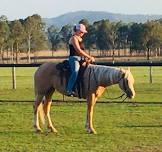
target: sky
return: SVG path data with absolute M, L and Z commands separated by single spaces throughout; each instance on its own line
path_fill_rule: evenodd
M 70 12 L 78 11 L 82 10 L 87 11 L 104 11 L 113 13 L 132 14 L 140 14 L 151 15 L 153 14 L 162 15 L 162 0 L 0 0 L 0 17 L 1 15 L 5 15 L 7 16 L 9 20 L 13 20 L 22 18 L 23 19 L 34 14 L 38 14 L 42 16 L 41 17 L 45 18 L 49 18 L 56 17 L 63 14 Z

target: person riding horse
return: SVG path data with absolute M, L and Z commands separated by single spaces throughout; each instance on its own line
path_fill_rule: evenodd
M 87 33 L 87 31 L 85 25 L 81 24 L 78 24 L 74 26 L 74 33 L 70 39 L 69 42 L 70 55 L 69 56 L 69 63 L 71 71 L 71 74 L 69 78 L 66 90 L 67 95 L 69 96 L 73 96 L 75 93 L 73 89 L 75 83 L 77 78 L 80 67 L 80 63 L 79 62 L 83 59 L 81 58 L 85 58 L 92 62 L 96 61 L 95 60 L 94 57 L 91 56 L 85 52 L 83 47 L 82 46 L 82 38 L 85 33 Z
M 67 87 L 66 72 L 61 72 L 63 77 L 60 76 L 60 70 L 58 67 L 58 63 L 50 62 L 45 63 L 40 66 L 36 71 L 34 75 L 34 83 L 35 101 L 33 106 L 34 110 L 34 127 L 37 133 L 42 132 L 42 130 L 40 126 L 39 119 L 43 122 L 47 122 L 47 127 L 50 132 L 58 132 L 52 122 L 50 114 L 50 110 L 52 103 L 52 96 L 55 91 L 56 90 L 62 94 L 66 95 L 68 91 L 69 95 L 73 94 L 73 87 L 77 78 L 78 72 L 80 67 L 79 62 L 83 56 L 94 62 L 94 58 L 87 54 L 81 47 L 82 36 L 87 32 L 85 26 L 81 24 L 74 26 L 74 34 L 69 41 L 70 51 L 69 61 L 72 72 L 69 82 Z M 107 87 L 115 84 L 119 84 L 119 86 L 124 93 L 125 93 L 128 98 L 133 99 L 135 96 L 134 83 L 134 79 L 132 74 L 130 70 L 125 70 L 121 68 L 104 66 L 100 65 L 89 64 L 85 69 L 83 76 L 83 83 L 84 89 L 81 98 L 86 99 L 87 103 L 87 107 L 86 122 L 85 126 L 88 133 L 97 134 L 93 126 L 93 114 L 94 106 L 97 100 L 103 93 L 106 88 Z M 79 97 L 79 94 L 76 90 L 76 97 Z

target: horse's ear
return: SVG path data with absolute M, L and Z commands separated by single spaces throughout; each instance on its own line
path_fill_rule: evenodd
M 126 74 L 126 70 L 125 70 L 121 68 L 120 69 L 120 70 L 122 74 L 122 78 L 124 78 Z
M 120 71 L 123 73 L 127 72 L 126 71 L 125 69 L 121 68 L 120 67 Z
M 130 67 L 128 67 L 128 71 L 130 72 Z
M 122 78 L 125 78 L 126 73 L 122 73 Z

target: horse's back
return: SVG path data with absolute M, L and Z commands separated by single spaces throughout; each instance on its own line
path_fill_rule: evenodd
M 56 63 L 48 62 L 49 63 L 45 63 L 40 66 L 36 71 L 34 77 L 34 84 L 35 90 L 39 91 L 37 92 L 42 92 L 50 88 L 51 86 L 52 88 L 52 84 L 53 76 L 57 75 Z
M 43 64 L 37 69 L 37 71 L 35 73 L 35 78 L 37 75 L 46 74 L 44 75 L 51 73 L 49 72 L 55 71 L 56 67 L 56 63 L 48 62 Z

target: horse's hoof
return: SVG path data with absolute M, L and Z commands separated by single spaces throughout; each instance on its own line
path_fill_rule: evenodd
M 89 129 L 87 130 L 89 134 L 97 134 L 97 132 L 95 130 Z
M 51 129 L 51 132 L 56 133 L 57 133 L 59 132 L 55 129 Z
M 43 132 L 41 128 L 36 126 L 35 124 L 34 127 L 36 131 L 36 133 L 42 133 Z
M 49 127 L 47 128 L 51 131 L 48 132 L 58 133 L 58 131 L 53 127 Z
M 44 132 L 40 129 L 38 129 L 37 128 L 36 133 L 41 134 L 39 133 L 43 133 Z

